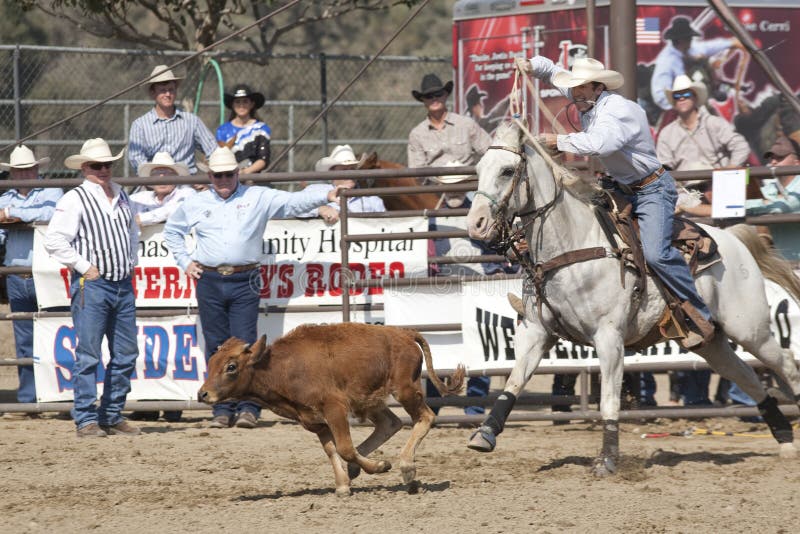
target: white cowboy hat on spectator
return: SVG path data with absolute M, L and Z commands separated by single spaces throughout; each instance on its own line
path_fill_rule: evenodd
M 330 156 L 323 157 L 315 163 L 315 171 L 320 172 L 325 172 L 330 170 L 332 166 L 341 165 L 353 165 L 358 164 L 360 160 L 356 158 L 352 148 L 348 145 L 338 145 L 333 150 Z
M 710 170 L 714 168 L 712 164 L 701 161 L 695 161 L 687 164 L 679 170 L 684 171 L 689 171 Z M 708 180 L 700 179 L 690 180 L 681 182 L 680 185 L 686 188 L 700 186 L 706 184 L 710 185 L 712 183 Z
M 606 88 L 610 90 L 614 90 L 620 88 L 624 83 L 624 78 L 621 73 L 605 68 L 604 64 L 592 58 L 576 58 L 571 71 L 561 71 L 555 74 L 552 78 L 552 84 L 557 87 L 566 88 L 570 88 L 582 85 L 591 82 L 599 82 L 605 84 Z
M 165 152 L 157 152 L 154 156 L 151 162 L 140 165 L 138 169 L 140 177 L 149 177 L 154 170 L 160 168 L 168 168 L 173 170 L 180 176 L 187 176 L 190 174 L 188 166 L 182 163 L 176 163 L 169 153 Z
M 154 67 L 150 74 L 149 79 L 143 83 L 143 86 L 148 89 L 153 84 L 173 81 L 178 82 L 184 78 L 175 76 L 171 69 L 168 69 L 167 65 L 159 65 Z
M 473 175 L 465 174 L 467 175 L 454 175 L 434 176 L 430 177 L 432 181 L 443 185 L 459 183 L 468 179 Z M 457 161 L 450 161 L 442 166 L 447 167 L 458 167 L 466 165 Z
M 121 158 L 124 152 L 124 148 L 115 156 L 112 155 L 108 144 L 103 138 L 94 138 L 86 141 L 82 146 L 79 154 L 70 156 L 65 159 L 64 164 L 67 168 L 71 169 L 80 170 L 83 163 L 92 162 L 110 162 L 115 161 Z
M 208 172 L 227 172 L 232 171 L 238 168 L 238 163 L 234 154 L 227 146 L 216 148 L 209 157 L 207 163 L 197 162 L 197 166 L 201 171 Z
M 690 79 L 687 75 L 683 74 L 676 77 L 674 81 L 671 89 L 665 89 L 664 92 L 671 106 L 676 105 L 672 93 L 688 90 L 693 91 L 696 97 L 696 103 L 698 107 L 704 105 L 707 100 L 707 89 L 704 83 Z
M 50 160 L 49 156 L 36 160 L 33 151 L 24 145 L 20 145 L 15 147 L 10 155 L 8 163 L 0 162 L 0 168 L 8 170 L 13 168 L 20 169 L 24 169 L 31 168 L 38 165 L 46 165 Z

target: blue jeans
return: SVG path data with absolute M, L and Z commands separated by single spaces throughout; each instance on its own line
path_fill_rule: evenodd
M 467 397 L 483 397 L 487 396 L 490 388 L 490 376 L 476 376 L 468 378 L 467 385 Z M 426 396 L 432 398 L 438 398 L 442 396 L 430 380 L 426 380 Z M 464 408 L 464 413 L 468 415 L 481 414 L 485 413 L 485 408 L 482 406 L 468 406 Z M 437 416 L 439 412 L 439 407 L 433 407 L 432 409 Z
M 680 393 L 683 398 L 684 405 L 689 406 L 708 405 L 712 404 L 709 395 L 709 389 L 711 370 L 691 370 L 689 371 L 678 371 L 677 373 Z
M 672 227 L 677 194 L 674 181 L 669 173 L 665 172 L 661 177 L 639 190 L 630 199 L 633 205 L 634 214 L 638 219 L 641 239 L 645 261 L 677 298 L 693 305 L 706 320 L 711 320 L 711 313 L 697 291 L 688 266 L 681 253 L 671 245 Z
M 213 271 L 205 271 L 197 283 L 197 297 L 200 317 L 205 345 L 205 356 L 207 363 L 218 347 L 231 337 L 236 337 L 248 343 L 253 343 L 258 339 L 257 328 L 259 298 L 259 270 L 240 272 L 225 276 Z M 246 411 L 253 413 L 257 418 L 260 414 L 260 405 L 249 401 L 227 401 L 214 404 L 212 410 L 214 418 L 222 415 L 229 416 Z
M 113 426 L 123 420 L 121 413 L 125 404 L 126 397 L 131 388 L 130 379 L 134 371 L 138 353 L 135 299 L 131 277 L 115 282 L 101 278 L 86 282 L 81 293 L 79 282 L 80 277 L 73 275 L 71 286 L 71 313 L 78 342 L 75 352 L 75 361 L 73 369 L 74 406 L 72 416 L 79 429 L 91 423 Z M 107 368 L 103 369 L 101 343 L 104 335 L 107 339 L 110 358 Z M 99 408 L 94 406 L 97 396 L 97 384 L 101 380 L 104 386 Z
M 15 275 L 7 275 L 7 288 L 10 310 L 12 312 L 38 312 L 38 307 L 33 278 L 25 278 Z M 13 320 L 13 328 L 17 358 L 33 358 L 33 320 Z M 33 365 L 18 366 L 19 388 L 17 394 L 18 403 L 36 403 L 36 395 Z

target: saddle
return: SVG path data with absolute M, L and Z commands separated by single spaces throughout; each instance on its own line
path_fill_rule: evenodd
M 641 292 L 646 292 L 647 274 L 651 275 L 667 304 L 661 319 L 655 328 L 632 346 L 625 346 L 629 349 L 639 350 L 663 339 L 686 340 L 690 333 L 686 320 L 691 318 L 696 325 L 701 317 L 696 309 L 687 302 L 681 302 L 669 289 L 657 275 L 648 268 L 645 262 L 639 234 L 638 220 L 632 216 L 633 206 L 626 198 L 612 190 L 603 190 L 604 194 L 597 200 L 595 212 L 599 222 L 613 248 L 613 252 L 620 258 L 620 276 L 623 287 L 625 286 L 624 276 L 627 269 L 631 269 L 638 273 Z M 682 252 L 693 277 L 717 263 L 721 261 L 716 242 L 704 229 L 692 221 L 681 217 L 675 217 L 673 221 L 672 245 Z

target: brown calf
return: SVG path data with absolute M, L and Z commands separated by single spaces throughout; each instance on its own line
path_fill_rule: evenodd
M 359 474 L 360 468 L 370 474 L 386 472 L 391 468 L 390 462 L 370 460 L 367 456 L 384 443 L 402 427 L 401 421 L 385 404 L 386 397 L 393 395 L 411 417 L 413 424 L 411 436 L 400 453 L 400 467 L 404 482 L 412 492 L 416 490 L 414 456 L 417 447 L 428 431 L 435 416 L 425 402 L 420 380 L 423 355 L 430 380 L 443 395 L 458 393 L 462 388 L 465 376 L 464 367 L 459 367 L 449 384 L 443 384 L 433 369 L 430 348 L 422 335 L 415 331 L 395 327 L 345 323 L 332 325 L 302 325 L 268 346 L 265 335 L 251 346 L 235 338 L 228 339 L 209 360 L 208 377 L 198 393 L 198 400 L 210 404 L 230 399 L 246 399 L 256 401 L 279 415 L 300 422 L 305 429 L 316 433 L 333 466 L 337 496 L 350 495 L 350 480 Z M 357 447 L 353 446 L 347 414 L 371 421 L 376 429 Z

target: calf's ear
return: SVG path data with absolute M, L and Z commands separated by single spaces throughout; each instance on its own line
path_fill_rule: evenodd
M 260 339 L 250 347 L 250 357 L 249 364 L 254 365 L 266 361 L 269 353 L 269 349 L 267 345 L 267 340 L 266 335 L 262 335 Z

